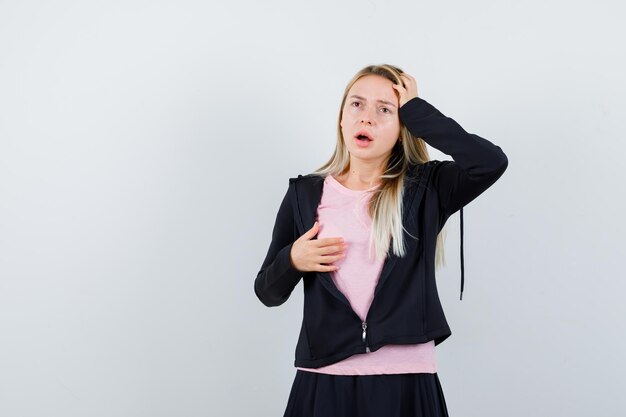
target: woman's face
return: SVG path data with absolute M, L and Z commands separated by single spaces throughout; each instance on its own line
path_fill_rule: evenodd
M 356 158 L 373 162 L 386 160 L 399 137 L 400 131 L 400 123 L 398 113 L 399 101 L 396 93 L 392 86 L 393 82 L 379 75 L 367 75 L 357 80 L 349 90 L 342 113 L 341 126 L 344 142 L 352 158 Z M 360 132 L 368 135 L 370 140 L 362 140 L 356 139 Z

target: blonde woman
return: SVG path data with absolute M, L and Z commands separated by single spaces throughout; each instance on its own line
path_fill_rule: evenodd
M 500 147 L 477 135 L 467 132 L 456 122 L 419 96 L 415 79 L 394 65 L 370 65 L 359 71 L 346 86 L 339 111 L 336 149 L 328 162 L 314 172 L 289 179 L 289 186 L 278 211 L 268 252 L 254 284 L 255 294 L 267 307 L 283 305 L 299 281 L 303 278 L 304 300 L 303 320 L 295 354 L 296 373 L 284 415 L 302 417 L 377 416 L 448 416 L 445 399 L 437 373 L 435 347 L 451 335 L 437 292 L 434 268 L 443 262 L 442 229 L 449 217 L 460 210 L 462 259 L 463 208 L 499 179 L 508 166 L 508 159 Z M 453 161 L 430 160 L 426 143 L 452 157 Z M 461 267 L 461 300 L 464 282 L 463 261 Z

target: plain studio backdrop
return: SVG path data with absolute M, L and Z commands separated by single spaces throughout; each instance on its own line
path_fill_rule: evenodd
M 368 64 L 392 63 L 416 77 L 420 96 L 467 129 L 501 146 L 509 158 L 509 168 L 496 184 L 465 208 L 465 293 L 460 302 L 459 213 L 447 221 L 446 267 L 438 271 L 436 282 L 453 335 L 436 349 L 438 370 L 451 416 L 613 416 L 624 413 L 623 390 L 626 383 L 624 316 L 625 260 L 624 113 L 626 105 L 623 5 L 617 1 L 409 1 L 281 2 L 127 1 L 4 1 L 0 3 L 0 417 L 59 417 L 280 416 L 284 410 L 295 373 L 294 352 L 302 316 L 302 283 L 283 306 L 267 309 L 255 296 L 252 285 L 269 246 L 274 219 L 290 178 L 311 172 L 328 160 L 335 146 L 337 117 L 343 88 L 355 72 Z M 451 158 L 429 147 L 433 159 Z

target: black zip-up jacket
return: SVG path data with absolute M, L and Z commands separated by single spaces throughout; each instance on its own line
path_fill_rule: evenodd
M 436 238 L 449 217 L 461 209 L 461 261 L 463 262 L 462 233 L 462 208 L 494 184 L 507 168 L 509 160 L 500 147 L 477 135 L 466 132 L 458 123 L 443 114 L 422 98 L 416 96 L 399 108 L 399 118 L 411 132 L 433 147 L 452 157 L 453 161 L 434 161 L 410 166 L 405 176 L 403 203 L 403 224 L 405 228 L 406 255 L 402 259 L 391 252 L 385 260 L 366 319 L 363 323 L 343 293 L 335 286 L 329 272 L 300 272 L 291 264 L 290 253 L 294 241 L 313 226 L 322 194 L 324 178 L 319 175 L 308 174 L 289 179 L 289 186 L 278 211 L 268 252 L 254 283 L 255 293 L 262 303 L 268 307 L 281 305 L 286 301 L 299 281 L 303 278 L 304 296 L 303 320 L 295 353 L 295 367 L 317 368 L 337 362 L 355 354 L 375 351 L 387 344 L 416 344 L 434 340 L 436 346 L 452 335 L 438 296 L 435 276 L 435 256 Z M 463 288 L 463 263 L 461 264 L 461 299 Z

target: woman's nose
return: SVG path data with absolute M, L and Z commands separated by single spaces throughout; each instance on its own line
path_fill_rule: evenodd
M 374 118 L 369 112 L 364 112 L 362 116 L 361 122 L 364 123 L 370 124 L 373 122 Z

